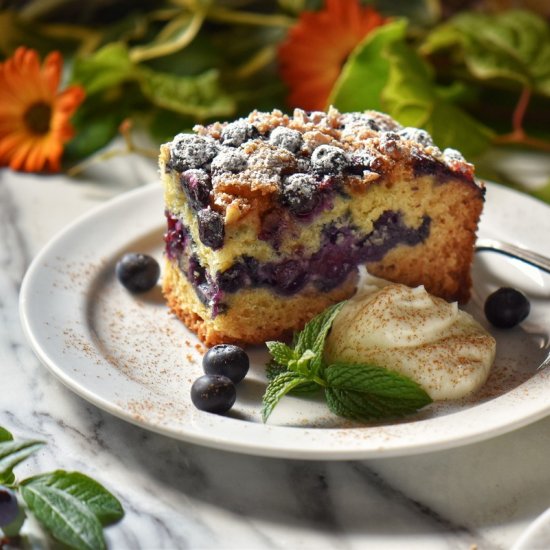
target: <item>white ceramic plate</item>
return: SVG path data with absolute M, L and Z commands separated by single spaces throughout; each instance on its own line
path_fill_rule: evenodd
M 531 315 L 521 326 L 508 331 L 492 331 L 498 342 L 498 355 L 489 381 L 475 397 L 450 404 L 435 404 L 399 422 L 360 426 L 331 415 L 321 401 L 286 396 L 275 410 L 266 426 L 260 422 L 260 404 L 265 385 L 263 365 L 267 357 L 264 349 L 251 350 L 252 369 L 246 379 L 239 384 L 237 403 L 226 417 L 197 411 L 190 402 L 189 391 L 192 381 L 202 373 L 201 360 L 204 350 L 194 335 L 167 311 L 158 288 L 139 296 L 129 294 L 114 278 L 114 264 L 125 251 L 144 251 L 162 261 L 163 206 L 160 187 L 155 183 L 114 199 L 67 227 L 35 258 L 22 285 L 20 307 L 23 326 L 31 344 L 41 361 L 69 388 L 102 409 L 135 424 L 189 442 L 244 453 L 292 458 L 343 459 L 404 455 L 452 447 L 488 438 L 522 426 L 550 414 L 550 368 L 536 369 L 548 354 L 550 330 L 550 277 L 532 267 L 492 252 L 479 253 L 474 264 L 474 296 L 467 309 L 484 324 L 482 305 L 486 296 L 499 286 L 513 286 L 526 291 L 531 301 Z M 493 184 L 488 186 L 487 201 L 479 235 L 501 238 L 550 256 L 550 208 L 537 201 Z
M 531 524 L 527 528 L 513 546 L 510 550 L 548 550 L 550 547 L 550 507 Z

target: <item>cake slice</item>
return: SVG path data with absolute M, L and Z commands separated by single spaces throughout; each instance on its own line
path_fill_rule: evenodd
M 431 293 L 451 301 L 467 302 L 471 287 L 470 270 L 477 226 L 483 204 L 484 188 L 473 179 L 473 167 L 454 149 L 438 150 L 427 131 L 401 126 L 388 116 L 377 112 L 341 113 L 332 108 L 326 113 L 295 110 L 291 117 L 277 110 L 270 113 L 256 112 L 234 122 L 195 127 L 195 134 L 180 134 L 161 147 L 160 164 L 168 228 L 166 234 L 166 264 L 162 288 L 171 310 L 208 345 L 224 342 L 257 343 L 282 337 L 285 333 L 302 328 L 306 322 L 329 305 L 352 296 L 357 286 L 358 266 L 365 265 L 372 275 L 413 286 L 423 285 Z

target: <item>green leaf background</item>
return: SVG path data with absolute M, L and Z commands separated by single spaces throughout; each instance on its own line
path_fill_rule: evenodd
M 449 147 L 459 149 L 468 157 L 477 155 L 488 146 L 492 134 L 490 130 L 478 122 L 448 99 L 449 95 L 439 89 L 432 70 L 406 41 L 407 23 L 403 20 L 397 20 L 372 32 L 348 59 L 335 86 L 329 101 L 338 109 L 359 111 L 370 109 L 380 110 L 388 113 L 403 125 L 424 128 L 431 134 L 436 144 L 441 148 Z
M 69 81 L 84 85 L 88 96 L 73 118 L 76 135 L 66 148 L 65 161 L 77 162 L 109 144 L 117 135 L 121 121 L 130 118 L 136 131 L 151 137 L 152 150 L 181 131 L 189 131 L 195 124 L 244 116 L 252 110 L 293 109 L 285 101 L 288 92 L 279 72 L 277 49 L 303 10 L 319 10 L 323 0 L 280 0 L 276 2 L 215 0 L 196 2 L 141 2 L 108 21 L 101 20 L 99 7 L 80 11 L 71 0 L 59 0 L 52 3 L 30 0 L 16 7 L 0 8 L 0 52 L 7 57 L 21 44 L 36 48 L 43 55 L 57 48 L 64 54 Z M 389 113 L 402 124 L 426 128 L 440 148 L 454 147 L 479 166 L 478 176 L 491 178 L 500 171 L 498 166 L 491 166 L 483 153 L 497 146 L 507 150 L 550 149 L 550 124 L 548 102 L 550 95 L 550 26 L 546 19 L 527 9 L 502 10 L 491 13 L 465 10 L 429 0 L 390 0 L 371 4 L 389 18 L 387 23 L 370 33 L 349 56 L 328 101 L 343 111 L 381 110 Z M 529 139 L 502 146 L 498 138 L 512 131 L 512 116 L 522 88 L 533 92 L 523 124 Z M 513 175 L 499 174 L 499 182 L 521 184 Z M 547 193 L 531 189 L 532 194 L 545 198 Z
M 501 79 L 513 82 L 520 86 L 525 86 L 536 92 L 550 97 L 550 27 L 539 15 L 523 10 L 510 10 L 500 13 L 491 15 L 473 12 L 461 13 L 430 33 L 421 47 L 422 53 L 429 54 L 451 49 L 455 62 L 459 63 L 463 62 L 471 74 L 480 80 Z

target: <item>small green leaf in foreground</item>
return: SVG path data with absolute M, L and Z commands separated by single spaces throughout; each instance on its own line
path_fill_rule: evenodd
M 0 484 L 7 485 L 25 501 L 27 508 L 19 507 L 20 513 L 17 520 L 3 527 L 4 539 L 7 545 L 18 535 L 27 515 L 32 514 L 57 541 L 77 550 L 101 550 L 106 547 L 102 528 L 119 520 L 125 515 L 120 502 L 98 482 L 79 472 L 68 472 L 61 470 L 38 475 L 16 482 L 13 468 L 45 444 L 39 441 L 14 441 L 10 432 L 0 426 Z
M 102 550 L 106 548 L 101 524 L 99 520 L 89 507 L 74 496 L 63 490 L 39 481 L 35 481 L 31 479 L 20 487 L 21 495 L 32 513 L 41 524 L 59 541 L 78 550 Z
M 2 427 L 0 427 L 0 442 L 9 441 L 13 440 L 13 436 L 9 431 Z
M 45 444 L 43 442 L 31 440 L 27 441 L 18 441 L 9 440 L 0 442 L 0 478 L 10 474 L 14 467 L 35 452 Z
M 41 484 L 58 489 L 71 495 L 87 506 L 97 517 L 102 525 L 106 526 L 121 519 L 124 514 L 121 504 L 117 499 L 98 482 L 79 472 L 67 472 L 63 470 L 56 470 L 56 471 L 32 477 L 22 483 L 26 485 L 32 484 L 33 485 Z

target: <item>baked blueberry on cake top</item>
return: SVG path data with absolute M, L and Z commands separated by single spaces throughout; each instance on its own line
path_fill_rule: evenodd
M 161 147 L 160 164 L 168 228 L 166 234 L 166 266 L 162 287 L 170 308 L 208 345 L 224 342 L 260 343 L 303 327 L 304 323 L 329 305 L 352 296 L 357 285 L 358 266 L 365 265 L 371 274 L 412 286 L 424 285 L 429 292 L 449 300 L 468 301 L 471 286 L 470 271 L 476 230 L 483 203 L 484 189 L 473 178 L 474 168 L 454 149 L 439 150 L 425 130 L 403 127 L 388 116 L 377 112 L 341 113 L 332 108 L 326 113 L 295 110 L 291 117 L 279 111 L 253 113 L 234 122 L 195 127 L 195 134 L 180 134 Z

